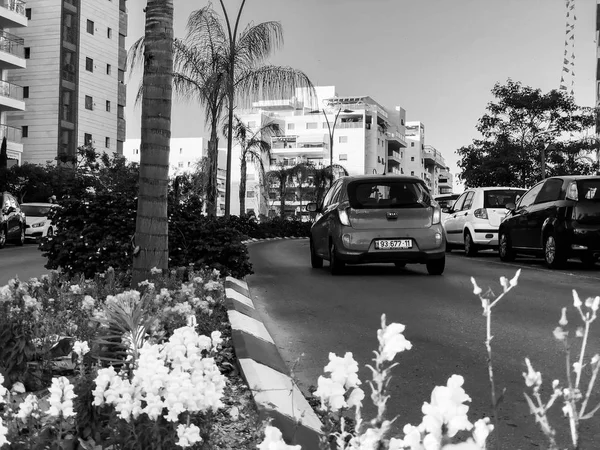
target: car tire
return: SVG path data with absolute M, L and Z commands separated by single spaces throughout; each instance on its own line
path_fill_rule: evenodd
M 343 271 L 345 265 L 344 262 L 339 260 L 337 254 L 337 250 L 335 244 L 331 242 L 330 246 L 329 257 L 329 265 L 330 271 L 332 275 L 340 275 Z
M 314 247 L 313 241 L 314 240 L 310 239 L 310 251 L 311 267 L 314 268 L 322 268 L 323 266 L 323 259 L 316 254 Z M 49 231 L 49 236 L 50 234 L 50 229 Z
M 6 229 L 4 228 L 0 228 L 0 248 L 4 248 L 6 243 L 6 235 L 7 237 Z
M 586 269 L 591 269 L 595 268 L 596 264 L 596 260 L 592 254 L 587 254 L 587 253 L 582 255 L 580 259 L 582 263 Z
M 504 262 L 510 262 L 514 261 L 516 256 L 511 244 L 510 236 L 505 232 L 500 232 L 498 252 L 500 260 Z
M 404 268 L 406 266 L 406 262 L 394 262 L 395 267 L 398 268 Z
M 452 244 L 447 241 L 446 242 L 446 250 L 444 250 L 448 253 L 451 253 L 455 248 L 453 244 Z
M 25 242 L 25 229 L 22 225 L 20 228 L 20 234 L 18 240 L 16 241 L 16 245 L 21 246 L 23 246 Z
M 465 255 L 469 257 L 472 257 L 477 255 L 478 250 L 476 244 L 473 243 L 473 240 L 470 232 L 468 230 L 465 232 L 464 239 L 464 243 Z
M 567 259 L 563 248 L 554 231 L 549 231 L 551 232 L 547 233 L 544 239 L 544 258 L 547 266 L 552 269 L 557 269 L 563 267 Z
M 433 259 L 426 262 L 426 266 L 427 270 L 430 275 L 440 275 L 444 272 L 445 266 L 445 254 L 442 258 L 438 259 Z

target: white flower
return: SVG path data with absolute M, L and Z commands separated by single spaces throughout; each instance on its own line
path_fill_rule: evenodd
M 505 293 L 510 287 L 509 281 L 506 277 L 502 276 L 500 278 L 500 283 L 504 290 Z
M 362 401 L 364 400 L 365 396 L 365 395 L 364 391 L 360 388 L 355 387 L 352 391 L 347 401 L 348 407 L 352 408 L 353 407 L 361 407 L 362 405 Z
M 474 424 L 472 435 L 475 442 L 480 448 L 485 449 L 486 445 L 486 441 L 490 433 L 494 430 L 494 426 L 490 423 L 490 419 L 488 417 L 477 420 Z
M 70 288 L 71 293 L 76 294 L 81 294 L 81 287 L 78 285 L 71 285 Z
M 582 303 L 576 291 L 573 288 L 572 294 L 573 292 L 573 298 L 574 302 L 573 303 L 575 308 L 580 308 L 582 305 Z
M 459 375 L 452 375 L 448 380 L 446 386 L 436 386 L 432 391 L 430 403 L 425 402 L 422 407 L 422 411 L 424 415 L 423 424 L 425 430 L 438 436 L 445 424 L 448 436 L 453 437 L 459 431 L 471 429 L 473 425 L 468 421 L 467 414 L 469 407 L 463 403 L 471 401 L 471 400 L 462 387 L 464 383 L 464 378 Z
M 474 290 L 473 291 L 474 295 L 479 295 L 482 293 L 482 289 L 478 286 L 474 277 L 471 277 L 471 281 L 473 285 Z
M 568 336 L 568 332 L 563 330 L 563 328 L 559 326 L 554 329 L 553 334 L 555 338 L 556 339 L 560 341 L 564 341 L 567 337 Z
M 61 377 L 52 379 L 52 384 L 49 390 L 51 394 L 49 400 L 50 407 L 48 411 L 48 414 L 55 417 L 61 417 L 66 418 L 75 416 L 72 399 L 76 397 L 73 390 L 73 386 L 66 377 L 62 376 Z
M 82 301 L 82 309 L 86 311 L 90 311 L 94 310 L 95 302 L 94 298 L 89 295 L 86 295 Z
M 392 323 L 386 326 L 385 323 L 385 313 L 382 316 L 382 328 L 378 330 L 377 335 L 379 341 L 380 351 L 380 357 L 386 361 L 392 361 L 398 353 L 412 348 L 412 344 L 404 337 L 403 333 L 405 329 L 404 325 L 397 323 Z
M 577 375 L 579 375 L 581 372 L 582 367 L 581 363 L 577 362 L 574 362 L 572 366 L 573 368 L 574 373 Z
M 73 348 L 73 352 L 74 352 L 81 357 L 82 357 L 90 351 L 87 341 L 75 341 Z
M 530 358 L 525 358 L 526 364 L 528 369 L 528 373 L 523 373 L 527 387 L 535 386 L 539 387 L 542 383 L 542 377 L 541 372 L 536 372 L 533 368 L 529 359 Z
M 328 407 L 331 411 L 335 412 L 344 407 L 348 406 L 345 400 L 345 390 L 343 385 L 327 377 L 319 376 L 317 389 L 314 393 L 315 396 L 321 399 L 322 408 Z
M 10 443 L 6 438 L 6 436 L 8 432 L 8 428 L 4 426 L 1 416 L 0 419 L 0 447 L 1 447 L 6 444 L 10 444 Z
M 361 384 L 357 374 L 359 369 L 358 364 L 354 359 L 351 352 L 346 353 L 343 358 L 336 356 L 334 352 L 329 352 L 329 362 L 323 371 L 331 373 L 331 379 L 342 385 L 346 389 L 357 386 Z
M 35 395 L 29 394 L 25 399 L 19 406 L 19 410 L 16 416 L 24 422 L 26 422 L 29 417 L 32 417 L 37 420 L 40 416 L 40 412 L 39 408 L 38 399 Z
M 301 450 L 301 445 L 287 445 L 283 440 L 281 431 L 275 427 L 271 426 L 267 426 L 265 429 L 265 437 L 263 441 L 256 447 L 260 450 Z
M 567 325 L 568 323 L 567 317 L 566 314 L 567 309 L 568 308 L 564 307 L 562 309 L 561 317 L 559 321 L 559 325 L 563 327 Z
M 518 270 L 515 275 L 509 282 L 510 287 L 514 287 L 517 286 L 519 277 L 521 273 L 521 269 L 518 269 Z
M 25 393 L 26 391 L 25 387 L 22 382 L 15 382 L 11 388 L 11 392 L 14 393 L 20 394 L 21 393 Z
M 3 385 L 4 381 L 4 378 L 1 373 L 0 376 L 0 404 L 5 403 L 4 398 L 8 392 L 8 391 Z
M 196 328 L 197 324 L 197 320 L 195 315 L 193 314 L 187 316 L 187 326 L 189 327 Z
M 177 428 L 177 433 L 179 440 L 176 445 L 184 448 L 189 447 L 197 443 L 202 441 L 200 434 L 200 430 L 197 426 L 192 424 L 188 425 L 180 424 Z
M 600 356 L 599 354 L 595 354 L 592 358 L 591 360 L 591 364 L 597 364 L 600 360 Z
M 158 267 L 154 267 L 150 269 L 150 273 L 153 275 L 161 274 L 162 273 L 162 269 L 156 268 Z
M 595 312 L 599 309 L 600 303 L 600 296 L 598 296 L 594 298 L 588 298 L 585 303 L 586 307 L 590 308 L 594 312 Z
M 223 339 L 220 331 L 214 331 L 211 333 L 211 337 L 212 345 L 214 350 L 217 350 L 219 346 L 221 346 L 223 342 Z

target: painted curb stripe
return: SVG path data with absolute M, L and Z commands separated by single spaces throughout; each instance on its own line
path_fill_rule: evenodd
M 241 330 L 253 335 L 270 343 L 275 344 L 262 322 L 252 318 L 233 310 L 229 310 L 228 313 L 229 319 L 232 329 Z
M 235 291 L 242 295 L 247 296 L 245 297 L 250 297 L 250 294 L 248 289 L 247 286 L 243 286 L 237 283 L 229 282 L 231 281 L 226 281 L 224 285 L 226 289 L 230 289 Z
M 323 425 L 299 389 L 290 377 L 274 370 L 262 364 L 256 362 L 251 359 L 237 358 L 247 379 L 249 386 L 258 405 L 270 409 L 274 409 L 281 414 L 285 415 L 318 433 Z M 253 384 L 251 380 L 260 380 L 260 385 Z
M 229 276 L 225 278 L 226 286 L 227 287 L 233 287 L 229 285 L 236 285 L 245 290 L 245 295 L 249 293 L 248 284 L 244 281 L 239 280 L 230 276 Z
M 245 304 L 234 300 L 230 298 L 226 298 L 225 302 L 228 310 L 233 310 L 250 317 L 262 323 L 261 317 L 259 312 Z
M 225 292 L 225 296 L 230 299 L 236 301 L 254 309 L 254 306 L 252 301 L 249 296 L 247 296 L 243 295 L 232 289 L 226 287 Z
M 277 411 L 264 408 L 259 408 L 259 417 L 263 420 L 270 417 L 272 420 L 271 424 L 279 429 L 289 445 L 301 445 L 302 450 L 303 449 L 311 450 L 319 448 L 320 433 L 308 427 L 300 425 L 291 418 Z
M 238 359 L 251 359 L 272 369 L 283 374 L 288 375 L 288 369 L 286 364 L 280 355 L 277 347 L 273 344 L 258 338 L 241 330 L 232 330 L 232 336 L 236 355 Z

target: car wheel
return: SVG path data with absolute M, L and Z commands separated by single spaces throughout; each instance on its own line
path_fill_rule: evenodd
M 500 232 L 498 252 L 501 261 L 507 262 L 514 261 L 515 255 L 510 238 L 507 233 Z
M 443 258 L 437 259 L 427 261 L 426 266 L 427 270 L 430 275 L 440 275 L 444 272 L 445 266 L 445 254 Z
M 330 243 L 329 259 L 329 263 L 330 271 L 332 275 L 340 275 L 343 271 L 345 265 L 344 262 L 339 260 L 337 254 L 337 250 L 334 243 Z
M 395 267 L 398 268 L 404 268 L 406 266 L 406 262 L 394 262 Z
M 20 228 L 20 235 L 18 241 L 15 243 L 19 246 L 23 246 L 25 242 L 25 229 L 22 225 Z
M 323 259 L 316 254 L 314 247 L 313 241 L 314 240 L 310 239 L 310 249 L 311 267 L 314 268 L 322 268 L 323 266 Z
M 566 257 L 563 249 L 554 232 L 549 232 L 546 236 L 544 242 L 544 255 L 545 261 L 547 266 L 552 269 L 556 269 L 562 267 L 566 261 Z
M 595 268 L 596 262 L 596 260 L 592 254 L 587 253 L 582 255 L 580 259 L 585 268 L 590 269 L 591 269 Z
M 6 242 L 6 229 L 4 228 L 0 228 L 0 248 L 2 248 L 5 246 Z
M 464 241 L 465 255 L 471 257 L 476 256 L 478 250 L 476 245 L 473 242 L 472 237 L 469 231 L 468 230 L 465 232 Z

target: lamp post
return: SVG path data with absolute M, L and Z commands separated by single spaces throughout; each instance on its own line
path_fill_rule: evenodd
M 329 122 L 325 109 L 317 110 L 310 111 L 309 114 L 318 114 L 322 113 L 324 116 L 328 127 L 330 143 L 329 148 L 330 146 L 330 163 L 332 178 L 333 183 L 333 153 L 334 133 L 338 118 L 341 112 L 348 113 L 352 113 L 352 110 L 339 108 L 335 114 L 333 124 Z

